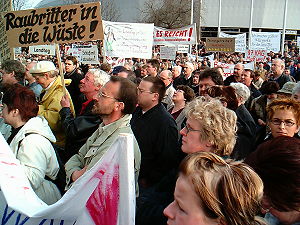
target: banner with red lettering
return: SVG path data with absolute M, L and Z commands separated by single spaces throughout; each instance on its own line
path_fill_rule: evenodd
M 197 36 L 196 31 L 196 25 L 195 23 L 193 24 L 185 27 L 174 29 L 167 29 L 159 27 L 154 27 L 154 45 L 179 45 L 190 44 L 188 45 L 196 44 L 196 40 Z
M 256 60 L 257 62 L 261 62 L 266 60 L 267 54 L 267 50 L 246 50 L 245 55 L 245 60 L 248 61 L 254 61 Z

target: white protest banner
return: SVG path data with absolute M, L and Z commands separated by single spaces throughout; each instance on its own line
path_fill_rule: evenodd
M 72 48 L 69 48 L 67 52 L 68 55 L 71 55 L 76 57 L 78 61 L 82 63 L 83 64 L 100 64 L 98 56 L 98 49 L 97 45 L 72 45 Z
M 29 54 L 33 54 L 46 55 L 55 55 L 55 46 L 53 45 L 38 45 L 34 46 L 29 46 Z
M 252 32 L 251 35 L 251 43 L 249 49 L 254 50 L 267 50 L 267 52 L 271 52 L 269 51 L 275 52 L 275 53 L 280 51 L 280 44 L 281 36 L 280 32 Z
M 196 44 L 197 35 L 196 32 L 196 25 L 194 22 L 194 24 L 180 28 L 174 29 L 167 29 L 159 27 L 154 27 L 154 45 L 170 45 L 187 44 L 189 45 Z
M 47 205 L 36 196 L 31 187 L 22 167 L 9 148 L 2 135 L 0 135 L 0 169 L 1 173 L 0 180 L 0 218 L 1 224 L 10 225 L 88 225 L 108 224 L 111 225 L 134 225 L 135 215 L 135 190 L 134 167 L 133 135 L 121 135 L 93 168 L 89 170 L 80 177 L 58 202 L 52 205 Z
M 235 50 L 236 52 L 240 52 L 244 53 L 246 50 L 246 33 L 234 35 L 227 34 L 223 32 L 220 32 L 220 33 L 219 37 L 226 38 L 235 38 Z
M 175 46 L 160 46 L 160 59 L 164 59 L 175 60 L 176 56 L 176 51 L 177 47 Z
M 107 21 L 103 21 L 104 31 L 104 51 L 106 56 L 114 57 L 131 58 L 131 57 L 148 59 L 152 58 L 152 54 L 153 34 L 154 24 L 133 23 L 111 22 Z
M 189 45 L 177 45 L 177 52 L 180 53 L 189 53 Z
M 300 36 L 297 36 L 297 46 L 299 49 L 300 45 Z
M 229 64 L 218 62 L 214 62 L 214 67 L 222 67 L 224 72 L 223 80 L 224 78 L 225 80 L 228 76 L 233 75 L 234 70 L 234 66 L 236 65 L 232 64 Z
M 249 63 L 244 64 L 244 69 L 249 69 L 254 71 L 255 68 L 254 61 Z
M 245 54 L 245 61 L 251 61 L 262 62 L 266 60 L 267 54 L 267 50 L 247 50 Z
M 16 11 L 11 11 L 3 14 L 5 25 L 5 29 L 8 39 L 8 43 L 10 47 L 21 47 L 45 44 L 72 43 L 82 41 L 99 40 L 103 40 L 103 34 L 100 7 L 100 2 L 96 2 L 94 3 L 90 3 L 60 6 L 45 8 Z

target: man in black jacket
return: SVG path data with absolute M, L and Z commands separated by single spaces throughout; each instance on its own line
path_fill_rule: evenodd
M 78 151 L 81 147 L 97 128 L 102 121 L 99 115 L 93 114 L 92 110 L 94 103 L 93 98 L 104 84 L 109 81 L 109 75 L 105 72 L 101 70 L 95 69 L 90 69 L 80 83 L 80 91 L 84 94 L 87 99 L 87 101 L 82 104 L 82 107 L 75 119 L 70 109 L 70 102 L 66 95 L 64 96 L 61 101 L 62 108 L 59 112 L 62 120 L 62 124 L 65 132 L 66 138 L 65 150 L 62 159 L 65 163 L 71 156 L 78 153 Z
M 179 150 L 177 126 L 175 121 L 162 104 L 161 102 L 165 93 L 165 84 L 158 78 L 149 76 L 142 80 L 138 87 L 138 105 L 139 105 L 133 115 L 131 122 L 131 126 L 140 148 L 142 156 L 141 161 L 141 165 L 139 177 L 139 184 L 142 192 L 143 188 L 148 188 L 159 182 L 172 168 L 176 168 L 178 164 L 178 156 Z

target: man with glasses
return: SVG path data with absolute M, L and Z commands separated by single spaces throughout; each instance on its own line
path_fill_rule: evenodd
M 172 98 L 175 92 L 175 88 L 173 87 L 172 80 L 173 75 L 171 71 L 169 70 L 165 70 L 161 72 L 158 78 L 162 80 L 164 83 L 166 87 L 166 92 L 163 98 L 162 102 L 167 109 L 167 110 L 171 108 L 173 105 L 173 103 Z
M 192 79 L 192 74 L 195 69 L 194 64 L 190 62 L 186 62 L 183 67 L 183 73 L 180 77 L 176 83 L 176 85 L 186 85 L 190 87 L 192 87 L 193 82 L 192 81 L 193 77 Z
M 95 103 L 93 107 L 92 112 L 99 115 L 103 121 L 98 128 L 80 149 L 78 153 L 71 157 L 65 166 L 67 178 L 66 180 L 68 189 L 74 181 L 75 181 L 98 162 L 114 142 L 121 133 L 126 133 L 133 134 L 130 125 L 131 115 L 135 109 L 137 101 L 137 94 L 136 87 L 134 83 L 125 78 L 115 76 L 111 76 L 110 81 L 105 84 L 94 98 Z M 139 147 L 135 139 L 134 139 L 135 177 L 137 182 L 140 165 L 140 159 L 141 157 Z M 136 194 L 138 194 L 138 186 L 136 182 Z
M 139 177 L 139 183 L 141 187 L 145 189 L 150 187 L 157 183 L 173 168 L 177 167 L 179 149 L 178 142 L 178 136 L 177 125 L 173 118 L 166 110 L 161 102 L 165 94 L 165 85 L 162 80 L 156 77 L 152 77 L 148 76 L 142 80 L 138 87 L 138 105 L 139 105 L 133 115 L 131 122 L 132 129 L 138 142 L 142 155 L 140 176 Z

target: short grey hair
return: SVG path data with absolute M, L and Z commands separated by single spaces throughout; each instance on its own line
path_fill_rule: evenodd
M 88 72 L 93 74 L 94 76 L 94 82 L 95 86 L 99 86 L 97 85 L 104 86 L 110 79 L 110 75 L 108 75 L 105 71 L 98 69 L 89 69 Z
M 179 75 L 182 71 L 182 67 L 180 66 L 174 66 L 174 70 L 175 68 L 179 73 Z
M 185 66 L 189 67 L 193 72 L 195 68 L 193 63 L 189 62 L 187 62 L 186 61 Z
M 242 98 L 242 102 L 240 103 L 244 104 L 248 100 L 250 96 L 250 92 L 249 88 L 245 85 L 241 83 L 231 83 L 230 86 L 232 86 L 235 90 L 237 96 L 241 98 Z
M 292 95 L 293 95 L 300 92 L 300 82 L 297 82 L 296 86 L 294 87 L 292 91 Z

